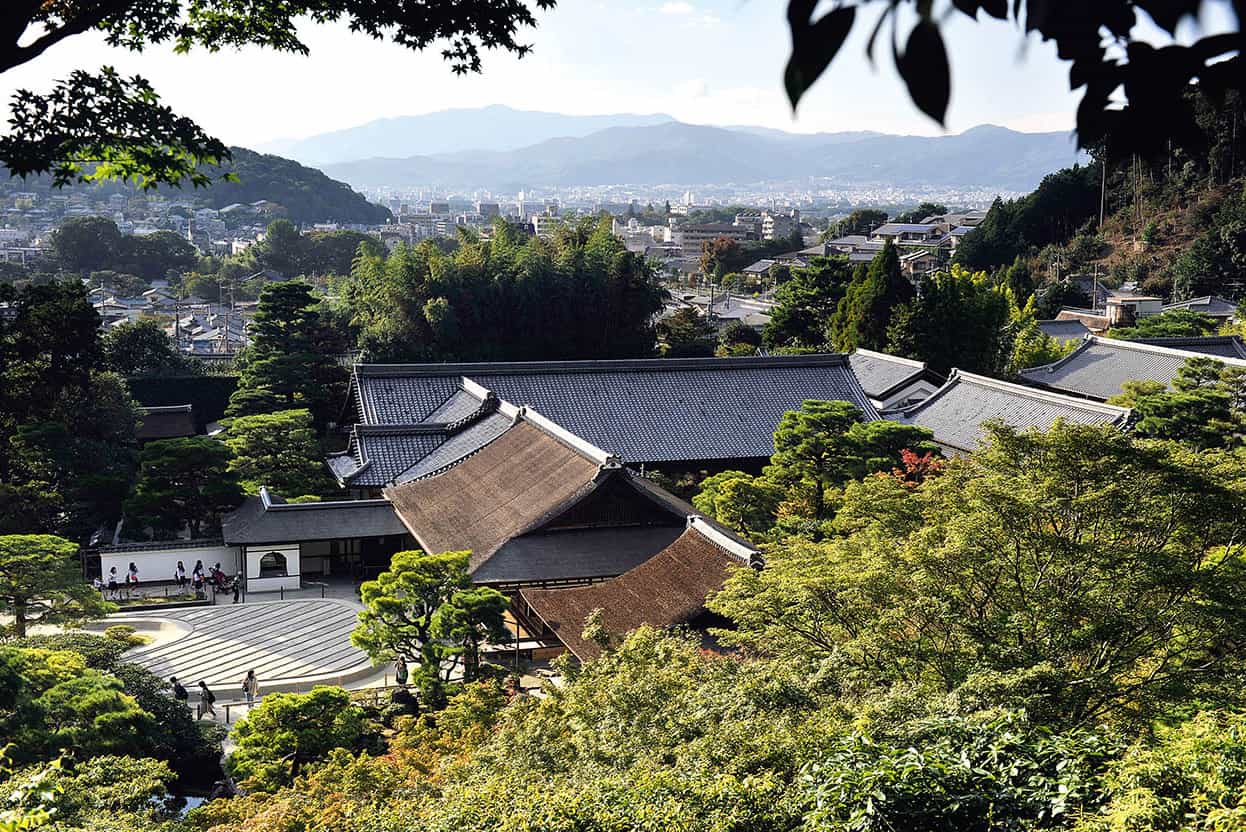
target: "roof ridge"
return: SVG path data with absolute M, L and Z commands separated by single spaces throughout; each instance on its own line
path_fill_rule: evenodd
M 843 353 L 816 353 L 790 356 L 749 356 L 724 358 L 708 357 L 665 359 L 661 358 L 558 361 L 383 364 L 354 364 L 354 374 L 370 377 L 396 376 L 414 374 L 442 376 L 457 375 L 468 377 L 473 374 L 503 375 L 539 372 L 556 373 L 671 371 L 686 369 L 734 369 L 800 366 L 842 366 L 847 364 L 847 355 Z
M 971 384 L 998 389 L 1035 399 L 1046 401 L 1057 400 L 1088 411 L 1099 412 L 1127 416 L 1133 411 L 1129 408 L 1072 396 L 1050 390 L 1037 388 L 971 373 L 959 371 L 959 377 Z
M 701 515 L 688 515 L 686 530 L 698 533 L 708 541 L 751 567 L 759 555 L 760 551 L 744 543 Z
M 928 365 L 924 362 L 858 347 L 849 356 L 853 354 L 858 353 L 877 358 L 921 369 L 926 369 Z
M 1119 349 L 1147 352 L 1156 354 L 1190 358 L 1195 357 L 1210 357 L 1195 352 L 1122 339 L 1115 339 L 1092 335 L 1086 338 L 1089 343 L 1101 344 Z M 1212 356 L 1214 360 L 1232 363 L 1236 366 L 1246 367 L 1246 359 L 1237 359 L 1224 357 Z

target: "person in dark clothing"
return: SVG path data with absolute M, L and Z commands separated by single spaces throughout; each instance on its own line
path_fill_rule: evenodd
M 214 718 L 217 716 L 214 707 L 216 697 L 213 692 L 207 686 L 205 681 L 201 680 L 198 684 L 200 696 L 199 711 L 196 719 L 200 719 L 205 715 L 209 714 Z
M 170 682 L 172 689 L 173 695 L 176 700 L 184 703 L 188 702 L 189 695 L 187 689 L 180 683 L 176 677 L 171 677 Z

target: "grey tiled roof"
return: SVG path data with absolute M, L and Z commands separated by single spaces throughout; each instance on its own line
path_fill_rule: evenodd
M 513 423 L 512 418 L 501 413 L 493 413 L 459 432 L 449 437 L 436 448 L 407 467 L 391 478 L 390 482 L 403 483 L 432 474 L 460 460 L 484 446 L 507 430 Z
M 453 394 L 422 421 L 430 423 L 450 423 L 469 417 L 481 407 L 482 399 L 463 389 L 458 389 Z
M 849 356 L 850 365 L 865 392 L 874 399 L 882 398 L 890 391 L 924 374 L 926 370 L 925 363 L 868 350 L 858 349 Z
M 1214 336 L 1150 338 L 1134 339 L 1139 343 L 1161 346 L 1193 352 L 1213 357 L 1246 359 L 1246 345 L 1239 336 L 1234 335 Z
M 349 447 L 346 453 L 330 456 L 328 462 L 331 470 L 340 481 L 353 487 L 380 487 L 390 483 L 415 461 L 425 458 L 446 441 L 447 435 L 442 432 L 430 432 L 417 426 L 403 427 L 370 426 L 362 425 L 353 429 Z
M 974 451 L 981 445 L 985 435 L 982 424 L 996 419 L 1011 427 L 1049 429 L 1057 420 L 1085 424 L 1113 424 L 1124 426 L 1129 422 L 1130 410 L 953 370 L 946 384 L 924 401 L 900 412 L 897 420 L 930 429 L 939 444 L 956 451 Z
M 665 526 L 650 526 L 569 530 L 515 537 L 505 543 L 471 575 L 474 583 L 532 583 L 541 581 L 613 577 L 627 571 L 652 557 L 675 541 L 686 530 L 683 524 Z
M 1194 352 L 1136 342 L 1091 336 L 1073 353 L 1054 363 L 1024 370 L 1019 375 L 1026 380 L 1053 389 L 1104 400 L 1120 393 L 1124 382 L 1150 380 L 1169 385 L 1187 360 L 1201 354 Z M 1224 363 L 1246 368 L 1246 360 L 1220 358 Z
M 1061 342 L 1066 342 L 1072 340 L 1080 340 L 1092 333 L 1080 319 L 1065 320 L 1055 319 L 1037 321 L 1037 326 L 1041 332 Z
M 1237 306 L 1233 301 L 1214 295 L 1210 295 L 1167 304 L 1162 307 L 1164 311 L 1171 311 L 1179 309 L 1186 309 L 1198 313 L 1207 314 L 1216 317 L 1231 317 L 1236 315 Z
M 861 408 L 868 420 L 879 417 L 843 355 L 821 355 L 735 358 L 430 365 L 358 365 L 355 370 L 355 385 L 364 421 L 373 424 L 414 424 L 422 421 L 457 390 L 464 377 L 517 406 L 527 405 L 594 445 L 619 455 L 628 463 L 756 458 L 768 457 L 773 451 L 772 435 L 782 415 L 809 399 L 846 400 Z
M 228 545 L 255 544 L 273 544 L 285 542 L 405 535 L 407 530 L 387 500 L 375 500 L 288 504 L 263 489 L 259 496 L 248 497 L 240 507 L 224 517 L 222 523 L 222 537 Z

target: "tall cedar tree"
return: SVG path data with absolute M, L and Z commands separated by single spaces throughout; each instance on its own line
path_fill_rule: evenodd
M 831 322 L 830 340 L 836 349 L 845 352 L 858 348 L 880 350 L 886 348 L 888 327 L 895 308 L 912 300 L 916 294 L 914 287 L 901 273 L 898 251 L 890 240 L 871 262 L 866 272 L 854 279 Z
M 238 389 L 231 398 L 227 415 L 240 416 L 295 409 L 311 411 L 316 428 L 323 428 L 331 416 L 346 377 L 345 370 L 321 346 L 328 342 L 310 285 L 299 280 L 267 284 L 261 292 L 258 307 L 250 332 L 252 340 L 242 355 Z

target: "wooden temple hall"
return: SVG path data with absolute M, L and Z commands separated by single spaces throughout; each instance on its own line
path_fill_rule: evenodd
M 722 529 L 697 516 L 693 508 L 622 465 L 621 461 L 531 410 L 503 406 L 511 425 L 491 442 L 437 475 L 385 488 L 384 494 L 418 546 L 428 552 L 470 550 L 469 571 L 476 584 L 491 586 L 512 596 L 511 621 L 525 653 L 569 650 L 583 660 L 599 649 L 580 638 L 585 616 L 601 607 L 607 630 L 621 634 L 645 623 L 661 626 L 699 623 L 706 597 L 721 586 L 732 565 L 746 567 L 755 562 L 757 552 Z

